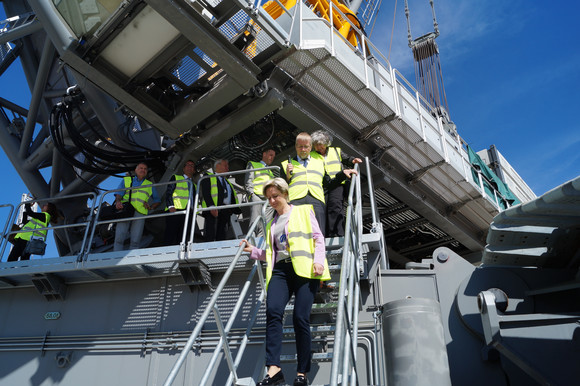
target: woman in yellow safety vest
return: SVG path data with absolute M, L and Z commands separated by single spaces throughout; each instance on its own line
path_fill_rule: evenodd
M 327 186 L 325 193 L 326 209 L 326 227 L 323 231 L 326 237 L 344 237 L 345 220 L 343 204 L 345 193 L 348 193 L 348 184 L 345 192 L 345 179 L 341 182 L 336 178 L 343 169 L 343 165 L 349 167 L 358 163 L 362 163 L 362 159 L 349 156 L 338 147 L 331 147 L 332 137 L 326 130 L 319 130 L 312 133 L 312 145 L 315 151 L 323 158 L 325 170 L 330 177 L 331 181 Z
M 264 195 L 276 212 L 274 219 L 269 222 L 266 231 L 266 249 L 262 250 L 242 240 L 240 245 L 244 245 L 244 251 L 249 252 L 252 259 L 267 261 L 266 272 L 267 299 L 266 308 L 267 323 L 266 338 L 266 364 L 268 368 L 267 376 L 257 385 L 277 385 L 285 383 L 280 364 L 284 310 L 292 295 L 295 295 L 293 318 L 294 328 L 296 336 L 297 362 L 297 374 L 293 385 L 308 385 L 306 374 L 311 368 L 311 352 L 310 315 L 313 302 L 321 281 L 329 280 L 330 276 L 326 259 L 324 238 L 321 232 L 311 205 L 294 206 L 289 204 L 288 185 L 282 178 L 276 178 L 266 183 L 263 190 Z
M 27 243 L 32 237 L 41 238 L 45 241 L 47 236 L 47 230 L 34 230 L 40 228 L 47 228 L 50 223 L 57 223 L 59 216 L 58 210 L 55 205 L 51 203 L 47 203 L 41 207 L 42 212 L 37 213 L 32 210 L 30 204 L 26 202 L 23 218 L 24 225 L 21 230 L 31 230 L 28 232 L 17 233 L 13 242 L 14 245 L 8 257 L 7 261 L 30 260 L 30 253 L 24 253 Z

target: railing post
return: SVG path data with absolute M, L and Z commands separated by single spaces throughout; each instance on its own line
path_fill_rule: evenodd
M 330 34 L 331 52 L 331 56 L 335 56 L 336 55 L 334 43 L 334 32 L 335 30 L 333 20 L 333 3 L 334 2 L 330 1 L 328 2 L 329 6 L 329 19 L 330 23 L 329 28 Z
M 369 84 L 368 65 L 366 50 L 366 38 L 365 36 L 361 34 L 362 39 L 363 61 L 364 67 L 365 81 L 365 85 L 367 89 L 369 88 Z
M 10 211 L 5 224 L 4 229 L 2 234 L 4 235 L 2 242 L 0 243 L 1 247 L 0 255 L 0 259 L 2 258 L 6 247 L 7 246 L 9 234 L 10 230 L 8 229 L 9 225 L 14 223 L 14 219 L 13 221 L 12 218 L 14 214 L 14 206 L 11 204 L 2 204 L 4 205 L 0 205 L 0 209 L 2 207 L 10 207 Z
M 444 157 L 445 162 L 449 163 L 449 157 L 447 147 L 447 143 L 446 136 L 445 132 L 443 128 L 442 119 L 440 116 L 437 116 L 437 120 L 438 128 L 440 136 L 440 142 L 442 149 Z

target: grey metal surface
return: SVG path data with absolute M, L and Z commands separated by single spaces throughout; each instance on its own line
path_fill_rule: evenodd
M 370 45 L 374 58 L 366 57 L 367 52 L 342 41 L 320 20 L 291 20 L 297 13 L 283 16 L 280 23 L 238 1 L 194 2 L 128 1 L 84 45 L 55 12 L 51 1 L 11 1 L 2 3 L 9 16 L 35 12 L 42 24 L 1 36 L 22 43 L 20 58 L 35 100 L 29 110 L 1 100 L 1 108 L 15 114 L 17 120 L 0 113 L 0 144 L 22 179 L 36 197 L 50 197 L 87 191 L 107 177 L 84 172 L 80 179 L 52 145 L 46 124 L 49 111 L 72 83 L 86 91 L 86 109 L 100 134 L 120 140 L 129 139 L 150 146 L 152 135 L 125 136 L 118 126 L 125 114 L 139 116 L 160 144 L 176 150 L 166 164 L 174 169 L 154 172 L 155 179 L 170 176 L 186 156 L 208 165 L 216 157 L 231 157 L 231 164 L 243 168 L 248 157 L 257 155 L 259 122 L 268 124 L 281 161 L 291 153 L 296 132 L 324 128 L 335 134 L 335 144 L 352 155 L 369 156 L 369 168 L 364 172 L 375 180 L 379 218 L 398 267 L 411 260 L 417 270 L 384 270 L 378 265 L 377 239 L 368 240 L 361 288 L 356 370 L 359 384 L 385 384 L 383 340 L 378 319 L 381 304 L 408 298 L 427 298 L 439 303 L 451 379 L 456 384 L 526 384 L 530 377 L 512 360 L 482 361 L 481 350 L 485 345 L 475 318 L 476 295 L 493 287 L 502 289 L 511 299 L 512 322 L 533 324 L 535 328 L 510 328 L 502 333 L 511 346 L 532 356 L 536 345 L 542 349 L 536 357 L 520 359 L 546 372 L 563 367 L 562 375 L 577 377 L 573 323 L 553 324 L 558 315 L 576 312 L 577 299 L 579 178 L 534 201 L 496 216 L 487 241 L 486 264 L 534 265 L 552 269 L 477 270 L 457 254 L 482 251 L 489 222 L 498 209 L 471 180 L 460 138 L 449 132 L 409 84 Z M 211 297 L 211 290 L 184 284 L 179 268 L 181 254 L 178 246 L 60 257 L 54 256 L 28 262 L 2 263 L 0 269 L 0 337 L 0 384 L 12 385 L 29 378 L 33 384 L 160 384 L 165 378 Z M 165 20 L 175 19 L 179 35 L 131 77 L 110 66 L 102 55 L 121 29 L 129 25 L 145 6 Z M 216 325 L 210 317 L 173 384 L 197 384 L 201 379 L 200 368 L 208 368 L 218 337 Z M 219 280 L 235 251 L 230 242 L 192 248 L 190 257 L 204 257 L 214 280 Z M 320 350 L 312 375 L 313 384 L 325 384 L 331 373 L 328 348 L 334 340 L 323 333 L 316 337 Z M 216 301 L 227 310 L 237 302 L 249 264 L 242 260 L 235 268 L 233 281 Z M 263 330 L 251 335 L 247 356 L 239 363 L 240 378 L 257 377 L 255 356 L 262 355 Z M 231 41 L 252 16 L 261 30 L 255 49 L 240 51 Z M 244 307 L 241 318 L 234 321 L 232 347 L 239 347 L 249 312 Z M 220 353 L 218 366 L 209 376 L 215 384 L 224 384 L 230 371 Z M 193 87 L 169 101 L 160 99 L 147 88 L 177 91 Z M 86 206 L 72 203 L 63 212 L 72 222 Z M 366 210 L 363 215 L 365 232 L 375 228 L 377 221 Z M 313 317 L 333 320 L 332 312 L 320 306 Z M 39 168 L 52 168 L 51 180 L 41 175 Z M 246 131 L 254 141 L 233 141 Z M 60 287 L 40 294 L 39 284 Z M 554 347 L 569 356 L 549 356 Z M 216 18 L 215 26 L 207 22 L 207 12 Z M 293 364 L 283 366 L 288 375 L 293 373 Z M 294 350 L 290 336 L 284 350 Z M 332 248 L 339 248 L 342 241 L 332 239 Z M 169 79 L 170 88 L 163 88 L 162 77 Z M 257 295 L 253 294 L 248 306 L 257 304 Z M 38 122 L 41 130 L 30 130 Z M 532 307 L 538 315 L 528 315 Z
M 383 329 L 385 336 L 385 343 L 386 368 L 389 385 L 451 385 L 449 366 L 439 303 L 433 299 L 423 298 L 407 298 L 390 302 L 384 305 L 383 314 Z
M 580 262 L 580 176 L 555 188 L 534 200 L 509 209 L 497 215 L 491 224 L 482 261 L 485 265 L 506 265 L 563 268 L 577 268 Z
M 67 86 L 76 83 L 83 90 L 96 118 L 93 123 L 108 136 L 123 143 L 123 132 L 116 129 L 126 113 L 134 114 L 153 125 L 162 142 L 178 137 L 175 159 L 215 157 L 222 153 L 232 156 L 230 165 L 244 166 L 250 153 L 232 149 L 230 138 L 253 128 L 256 122 L 269 115 L 275 116 L 276 144 L 280 159 L 292 151 L 291 137 L 303 129 L 325 128 L 334 133 L 336 144 L 352 154 L 369 156 L 377 188 L 391 198 L 378 201 L 384 230 L 394 252 L 416 262 L 427 256 L 432 248 L 443 245 L 462 253 L 479 252 L 483 246 L 482 235 L 495 209 L 467 180 L 458 140 L 440 131 L 439 123 L 427 113 L 418 113 L 422 105 L 413 95 L 409 87 L 369 45 L 376 58 L 365 58 L 358 49 L 333 36 L 324 23 L 298 20 L 298 6 L 275 21 L 255 4 L 250 7 L 236 1 L 200 3 L 148 1 L 146 7 L 137 2 L 129 2 L 111 14 L 94 35 L 88 33 L 84 48 L 73 42 L 78 38 L 61 20 L 50 2 L 13 1 L 5 6 L 8 15 L 37 11 L 43 27 L 22 39 L 25 50 L 35 50 L 38 54 L 22 57 L 25 71 L 36 74 L 40 64 L 37 60 L 47 35 L 58 53 L 53 62 L 40 66 L 42 70 L 50 69 L 49 82 L 30 86 L 51 95 L 42 111 L 45 116 Z M 2 135 L 0 142 L 23 179 L 36 196 L 68 194 L 92 188 L 82 180 L 97 184 L 107 177 L 85 173 L 80 180 L 43 134 L 32 138 L 33 143 L 44 145 L 37 154 L 21 154 L 28 141 Z M 144 8 L 172 21 L 180 35 L 130 79 L 122 76 L 100 56 L 115 41 L 117 32 L 131 24 Z M 178 92 L 195 86 L 208 87 L 199 94 L 184 92 L 177 100 L 165 101 L 155 100 L 147 82 L 167 78 Z M 256 46 L 242 52 L 229 42 L 245 28 L 251 16 L 258 33 Z M 53 166 L 51 185 L 36 170 L 40 164 Z M 1 121 L 3 135 L 14 130 L 14 123 Z M 411 148 L 412 155 L 400 152 L 408 141 L 419 144 Z M 406 215 L 389 214 L 402 204 L 407 208 Z M 63 70 L 69 82 L 52 69 L 59 68 L 57 63 L 65 63 Z M 168 178 L 172 170 L 155 172 L 155 178 Z M 142 145 L 150 143 L 141 135 L 133 139 Z M 206 20 L 209 13 L 216 18 L 215 27 Z M 77 216 L 72 207 L 66 209 L 67 216 Z M 93 16 L 85 8 L 85 24 Z M 325 46 L 312 46 L 317 40 L 326 41 Z M 395 112 L 399 113 L 389 122 L 384 119 Z M 328 56 L 327 45 L 333 49 L 335 56 Z M 170 158 L 166 165 L 179 165 Z M 11 155 L 15 146 L 21 151 Z M 407 183 L 412 175 L 414 184 Z

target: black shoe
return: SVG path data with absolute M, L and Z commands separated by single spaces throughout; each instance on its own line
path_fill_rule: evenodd
M 328 293 L 333 292 L 336 288 L 334 284 L 329 284 L 328 282 L 324 281 L 322 281 L 320 285 L 320 287 L 319 291 L 322 293 Z
M 281 370 L 271 378 L 268 374 L 261 382 L 260 381 L 257 385 L 257 386 L 276 385 L 281 385 L 285 383 L 285 379 Z
M 293 385 L 296 386 L 304 386 L 308 385 L 308 380 L 305 375 L 297 375 L 294 381 Z

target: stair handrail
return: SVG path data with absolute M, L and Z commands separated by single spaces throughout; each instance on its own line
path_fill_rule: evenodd
M 266 297 L 265 284 L 265 280 L 260 262 L 255 261 L 249 274 L 246 279 L 239 296 L 226 325 L 220 332 L 220 339 L 215 349 L 199 384 L 201 386 L 206 384 L 217 362 L 219 354 L 223 345 L 224 351 L 229 351 L 227 336 L 231 329 L 238 313 L 245 301 L 246 296 L 256 273 L 258 274 L 258 281 L 261 287 L 261 291 L 254 309 L 249 314 L 250 320 L 238 349 L 236 357 L 232 362 L 227 364 L 230 368 L 230 375 L 225 385 L 229 385 L 232 380 L 237 381 L 237 375 L 235 371 L 241 360 L 249 339 L 250 334 L 256 321 L 260 309 Z M 250 239 L 258 223 L 264 220 L 259 216 L 252 224 L 245 239 Z M 261 214 L 265 217 L 264 206 Z
M 183 348 L 177 360 L 164 383 L 164 386 L 170 386 L 173 382 L 184 361 L 191 350 L 202 330 L 211 312 L 214 312 L 219 296 L 226 285 L 238 262 L 243 252 L 244 247 L 242 244 L 238 249 L 233 259 L 213 293 L 204 311 L 197 322 L 195 327 Z M 260 263 L 256 261 L 249 275 L 245 285 L 240 295 L 234 311 L 239 311 L 242 301 L 239 299 L 244 299 L 250 286 L 249 283 L 256 271 L 261 271 L 258 268 Z M 227 342 L 227 332 L 229 332 L 230 322 L 227 325 L 220 333 L 220 344 L 223 345 L 227 356 L 229 347 L 223 344 Z M 260 284 L 262 288 L 260 298 L 261 300 L 265 295 L 265 284 L 263 276 L 259 275 Z M 252 234 L 260 219 L 256 219 L 248 231 L 248 235 Z M 230 373 L 237 379 L 235 368 L 230 368 Z M 229 320 L 232 321 L 236 319 L 237 314 L 231 313 Z
M 333 355 L 331 370 L 330 385 L 334 386 L 339 384 L 339 375 L 343 384 L 358 384 L 356 369 L 356 344 L 358 337 L 358 313 L 360 302 L 360 281 L 363 264 L 362 245 L 362 211 L 361 176 L 353 176 L 348 196 L 348 202 L 346 218 L 341 271 L 338 300 Z M 371 207 L 374 222 L 376 222 L 375 216 L 376 210 L 368 156 L 364 159 L 367 165 L 367 177 Z M 384 245 L 381 239 L 381 250 Z M 355 168 L 358 172 L 358 163 Z M 381 256 L 386 258 L 385 253 Z
M 205 385 L 209 378 L 218 358 L 219 353 L 223 348 L 230 370 L 229 383 L 238 379 L 236 371 L 245 350 L 252 329 L 257 319 L 257 316 L 266 296 L 265 278 L 259 261 L 255 261 L 229 318 L 225 326 L 221 325 L 217 300 L 223 289 L 227 283 L 243 252 L 244 246 L 242 245 L 238 249 L 206 307 L 163 385 L 170 386 L 173 382 L 178 372 L 194 344 L 210 314 L 214 313 L 220 336 L 219 342 L 201 379 L 200 385 Z M 256 273 L 258 274 L 258 279 L 261 289 L 256 305 L 250 315 L 250 321 L 237 352 L 236 358 L 232 360 L 231 351 L 228 344 L 228 335 L 251 287 L 252 282 Z M 218 173 L 202 177 L 198 183 L 199 188 L 202 179 L 207 179 L 213 177 L 250 173 L 257 171 L 274 169 L 279 170 L 279 166 L 271 166 L 266 168 L 250 169 L 234 172 Z M 245 237 L 248 240 L 252 239 L 257 225 L 261 222 L 265 225 L 265 209 L 268 202 L 263 202 L 260 215 L 251 225 Z M 212 208 L 198 209 L 200 189 L 197 189 L 194 204 L 194 213 L 202 212 Z M 214 209 L 222 209 L 235 206 L 239 207 L 258 204 L 257 202 L 237 205 L 226 205 L 213 208 Z M 193 224 L 190 236 L 193 241 L 195 224 Z

